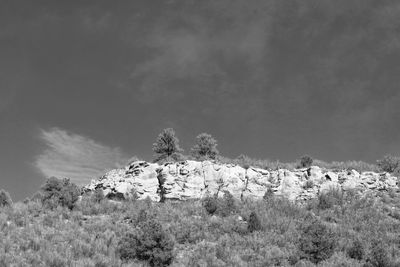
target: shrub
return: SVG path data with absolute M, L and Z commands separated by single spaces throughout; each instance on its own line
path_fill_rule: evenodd
M 385 172 L 392 173 L 399 167 L 400 167 L 400 159 L 399 157 L 395 157 L 391 155 L 387 155 L 382 159 L 377 161 L 377 164 L 380 170 Z
M 302 231 L 299 242 L 299 250 L 303 253 L 302 257 L 309 260 L 314 263 L 318 263 L 329 258 L 333 255 L 336 244 L 336 237 L 334 233 L 329 229 L 323 223 L 318 220 L 314 220 L 305 227 Z
M 141 223 L 135 231 L 128 233 L 119 241 L 117 250 L 121 259 L 128 261 L 135 259 L 146 261 L 152 266 L 167 266 L 173 261 L 173 253 L 174 243 L 172 239 L 163 229 L 160 223 L 153 219 L 149 219 Z
M 1 191 L 0 189 L 0 207 L 8 207 L 12 205 L 12 200 L 8 192 L 2 189 Z
M 91 199 L 93 202 L 98 203 L 99 203 L 105 198 L 103 190 L 101 188 L 97 188 L 92 194 Z
M 196 138 L 196 143 L 191 150 L 193 155 L 196 159 L 215 159 L 219 152 L 216 147 L 217 147 L 217 142 L 211 135 L 206 133 L 201 133 L 203 134 L 199 134 Z
M 212 215 L 217 211 L 218 207 L 218 203 L 217 199 L 213 197 L 207 196 L 202 201 L 202 205 L 206 210 L 208 213 Z
M 391 265 L 390 259 L 385 247 L 382 241 L 374 241 L 372 245 L 368 260 L 374 267 L 390 267 Z
M 303 188 L 305 189 L 309 189 L 314 187 L 314 182 L 311 180 L 307 180 L 304 185 Z
M 351 247 L 347 249 L 347 255 L 351 258 L 358 260 L 362 260 L 364 257 L 365 251 L 364 253 L 364 248 L 360 240 L 359 241 L 358 239 L 353 242 Z
M 248 224 L 248 232 L 253 233 L 251 232 L 258 231 L 262 230 L 262 226 L 259 218 L 256 212 L 252 211 L 249 217 Z
M 306 155 L 305 155 L 301 157 L 300 162 L 300 167 L 307 168 L 311 166 L 313 162 L 313 160 L 310 156 Z
M 271 186 L 268 186 L 267 190 L 264 194 L 263 198 L 264 200 L 268 200 L 272 198 L 274 196 L 274 192 Z
M 318 195 L 318 208 L 323 210 L 326 209 L 332 208 L 334 205 L 338 205 L 343 203 L 343 194 L 340 189 L 332 188 L 329 190 L 330 191 L 324 192 Z
M 76 184 L 72 183 L 66 178 L 61 180 L 54 177 L 50 177 L 42 187 L 43 195 L 42 199 L 42 203 L 46 206 L 52 208 L 59 206 L 67 207 L 72 210 L 74 206 L 80 195 L 80 190 Z
M 223 216 L 225 217 L 235 213 L 237 212 L 237 207 L 235 199 L 232 194 L 228 191 L 224 191 L 224 194 L 221 200 L 218 201 L 219 205 L 218 206 L 218 213 Z
M 165 160 L 170 161 L 171 159 L 175 159 L 175 160 L 179 158 L 179 153 L 183 151 L 184 150 L 179 147 L 179 140 L 175 135 L 175 131 L 171 128 L 167 128 L 162 131 L 159 135 L 156 140 L 156 143 L 153 144 L 153 150 L 156 154 L 157 156 L 155 160 L 155 162 L 162 161 L 160 160 Z

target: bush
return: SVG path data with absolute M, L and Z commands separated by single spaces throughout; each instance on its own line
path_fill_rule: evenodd
M 196 143 L 192 149 L 191 149 L 193 156 L 197 159 L 215 159 L 219 152 L 216 147 L 217 147 L 217 142 L 211 135 L 206 133 L 201 133 L 203 134 L 199 134 L 196 138 Z
M 105 198 L 103 190 L 100 188 L 97 189 L 92 193 L 91 200 L 96 203 L 99 203 Z
M 253 233 L 251 232 L 258 231 L 262 230 L 262 226 L 259 218 L 256 212 L 252 211 L 249 217 L 248 224 L 248 232 Z
M 363 245 L 362 245 L 361 241 L 357 240 L 355 240 L 352 244 L 352 246 L 347 250 L 347 254 L 349 257 L 360 261 L 361 260 L 364 258 L 364 254 L 365 254 Z
M 320 262 L 330 258 L 333 254 L 336 246 L 336 237 L 334 233 L 329 229 L 323 223 L 318 220 L 314 220 L 305 227 L 302 231 L 301 236 L 299 242 L 299 250 L 303 253 L 302 257 L 316 264 Z
M 385 172 L 392 173 L 399 167 L 400 167 L 400 159 L 399 157 L 395 157 L 390 155 L 386 155 L 383 159 L 377 161 L 377 164 L 380 170 Z
M 218 201 L 219 205 L 218 206 L 218 212 L 220 215 L 225 217 L 235 213 L 237 212 L 237 207 L 235 199 L 232 194 L 228 191 L 224 191 L 224 194 L 221 200 Z
M 81 193 L 79 187 L 66 178 L 61 180 L 54 177 L 50 177 L 42 187 L 43 195 L 42 199 L 42 203 L 46 206 L 50 208 L 54 208 L 58 206 L 68 207 L 69 209 L 73 209 Z
M 12 205 L 12 200 L 8 192 L 4 190 L 0 190 L 0 207 L 8 207 Z
M 323 210 L 332 208 L 335 205 L 339 205 L 343 203 L 343 194 L 340 189 L 333 188 L 326 192 L 324 192 L 318 195 L 318 208 Z
M 307 168 L 308 168 L 312 165 L 313 161 L 313 160 L 310 156 L 306 155 L 305 155 L 301 157 L 300 162 L 300 167 Z
M 117 250 L 121 259 L 128 261 L 135 259 L 146 261 L 152 266 L 167 266 L 173 261 L 173 253 L 174 243 L 172 239 L 163 229 L 160 223 L 153 219 L 149 219 L 141 223 L 135 231 L 127 234 L 119 241 Z
M 375 267 L 390 267 L 391 265 L 390 259 L 385 247 L 382 241 L 374 241 L 372 245 L 370 253 L 368 259 L 369 263 L 370 263 Z
M 213 197 L 207 196 L 202 201 L 202 205 L 210 215 L 212 215 L 217 211 L 218 207 L 218 203 L 217 199 Z

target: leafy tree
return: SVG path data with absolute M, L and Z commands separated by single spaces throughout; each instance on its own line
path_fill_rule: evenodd
M 216 147 L 217 147 L 217 142 L 210 134 L 204 133 L 200 133 L 196 138 L 196 143 L 191 150 L 193 155 L 196 159 L 215 159 L 219 152 Z
M 377 161 L 377 164 L 380 169 L 381 170 L 385 172 L 392 173 L 398 168 L 400 168 L 400 159 L 399 157 L 395 157 L 391 155 L 387 155 L 382 159 Z
M 73 183 L 72 184 L 68 178 L 61 179 L 63 180 L 51 176 L 41 188 L 43 192 L 42 203 L 51 208 L 54 208 L 59 205 L 73 209 L 73 208 L 81 193 L 79 187 Z
M 168 162 L 172 158 L 176 160 L 180 157 L 180 152 L 184 152 L 182 151 L 184 150 L 179 147 L 179 141 L 177 137 L 175 135 L 175 131 L 171 128 L 167 128 L 162 131 L 159 135 L 156 140 L 156 143 L 153 143 L 153 151 L 156 153 L 157 157 L 155 160 L 155 162 L 166 159 Z
M 313 161 L 312 157 L 308 156 L 309 155 L 305 155 L 301 157 L 300 162 L 300 166 L 304 168 L 307 168 L 311 166 L 313 162 Z
M 8 207 L 12 205 L 12 200 L 8 192 L 2 189 L 1 191 L 0 189 L 0 207 Z

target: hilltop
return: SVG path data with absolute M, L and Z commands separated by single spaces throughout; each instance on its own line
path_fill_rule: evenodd
M 358 172 L 354 170 L 331 170 L 313 166 L 291 170 L 283 169 L 269 170 L 248 166 L 243 167 L 235 164 L 226 164 L 208 160 L 202 161 L 187 160 L 178 162 L 168 162 L 163 164 L 151 163 L 144 161 L 135 161 L 123 168 L 112 170 L 84 187 L 84 191 L 102 190 L 105 196 L 116 199 L 128 199 L 132 197 L 139 199 L 144 199 L 148 197 L 154 201 L 167 200 L 176 200 L 199 199 L 209 196 L 222 196 L 227 191 L 238 199 L 248 198 L 261 199 L 267 192 L 278 196 L 282 196 L 294 202 L 300 202 L 314 198 L 324 192 L 334 189 L 346 191 L 355 190 L 362 192 L 369 191 L 386 191 L 398 189 L 396 177 L 386 172 Z

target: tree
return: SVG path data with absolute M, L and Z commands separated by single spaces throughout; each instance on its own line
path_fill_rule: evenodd
M 12 200 L 9 194 L 9 193 L 4 190 L 0 190 L 0 207 L 8 207 L 12 205 Z
M 65 178 L 61 180 L 55 177 L 50 177 L 46 182 L 41 188 L 43 192 L 42 202 L 50 208 L 54 208 L 59 205 L 73 209 L 74 206 L 80 195 L 80 190 L 78 186 L 73 183 L 71 183 L 69 179 Z
M 210 134 L 204 133 L 200 133 L 196 138 L 196 143 L 191 150 L 193 155 L 196 159 L 215 159 L 219 152 L 216 147 L 217 147 L 217 142 Z
M 300 166 L 304 168 L 308 168 L 312 165 L 313 161 L 312 157 L 308 156 L 309 155 L 305 155 L 301 157 L 300 162 Z
M 179 147 L 179 141 L 177 137 L 175 135 L 175 131 L 171 128 L 167 128 L 162 131 L 159 135 L 156 140 L 156 143 L 153 144 L 153 150 L 157 155 L 157 159 L 156 157 L 155 162 L 165 159 L 169 161 L 171 157 L 175 159 L 179 158 L 180 154 L 184 150 Z
M 392 173 L 399 167 L 400 167 L 400 158 L 391 155 L 387 155 L 382 159 L 377 161 L 377 164 L 380 170 L 385 172 Z

